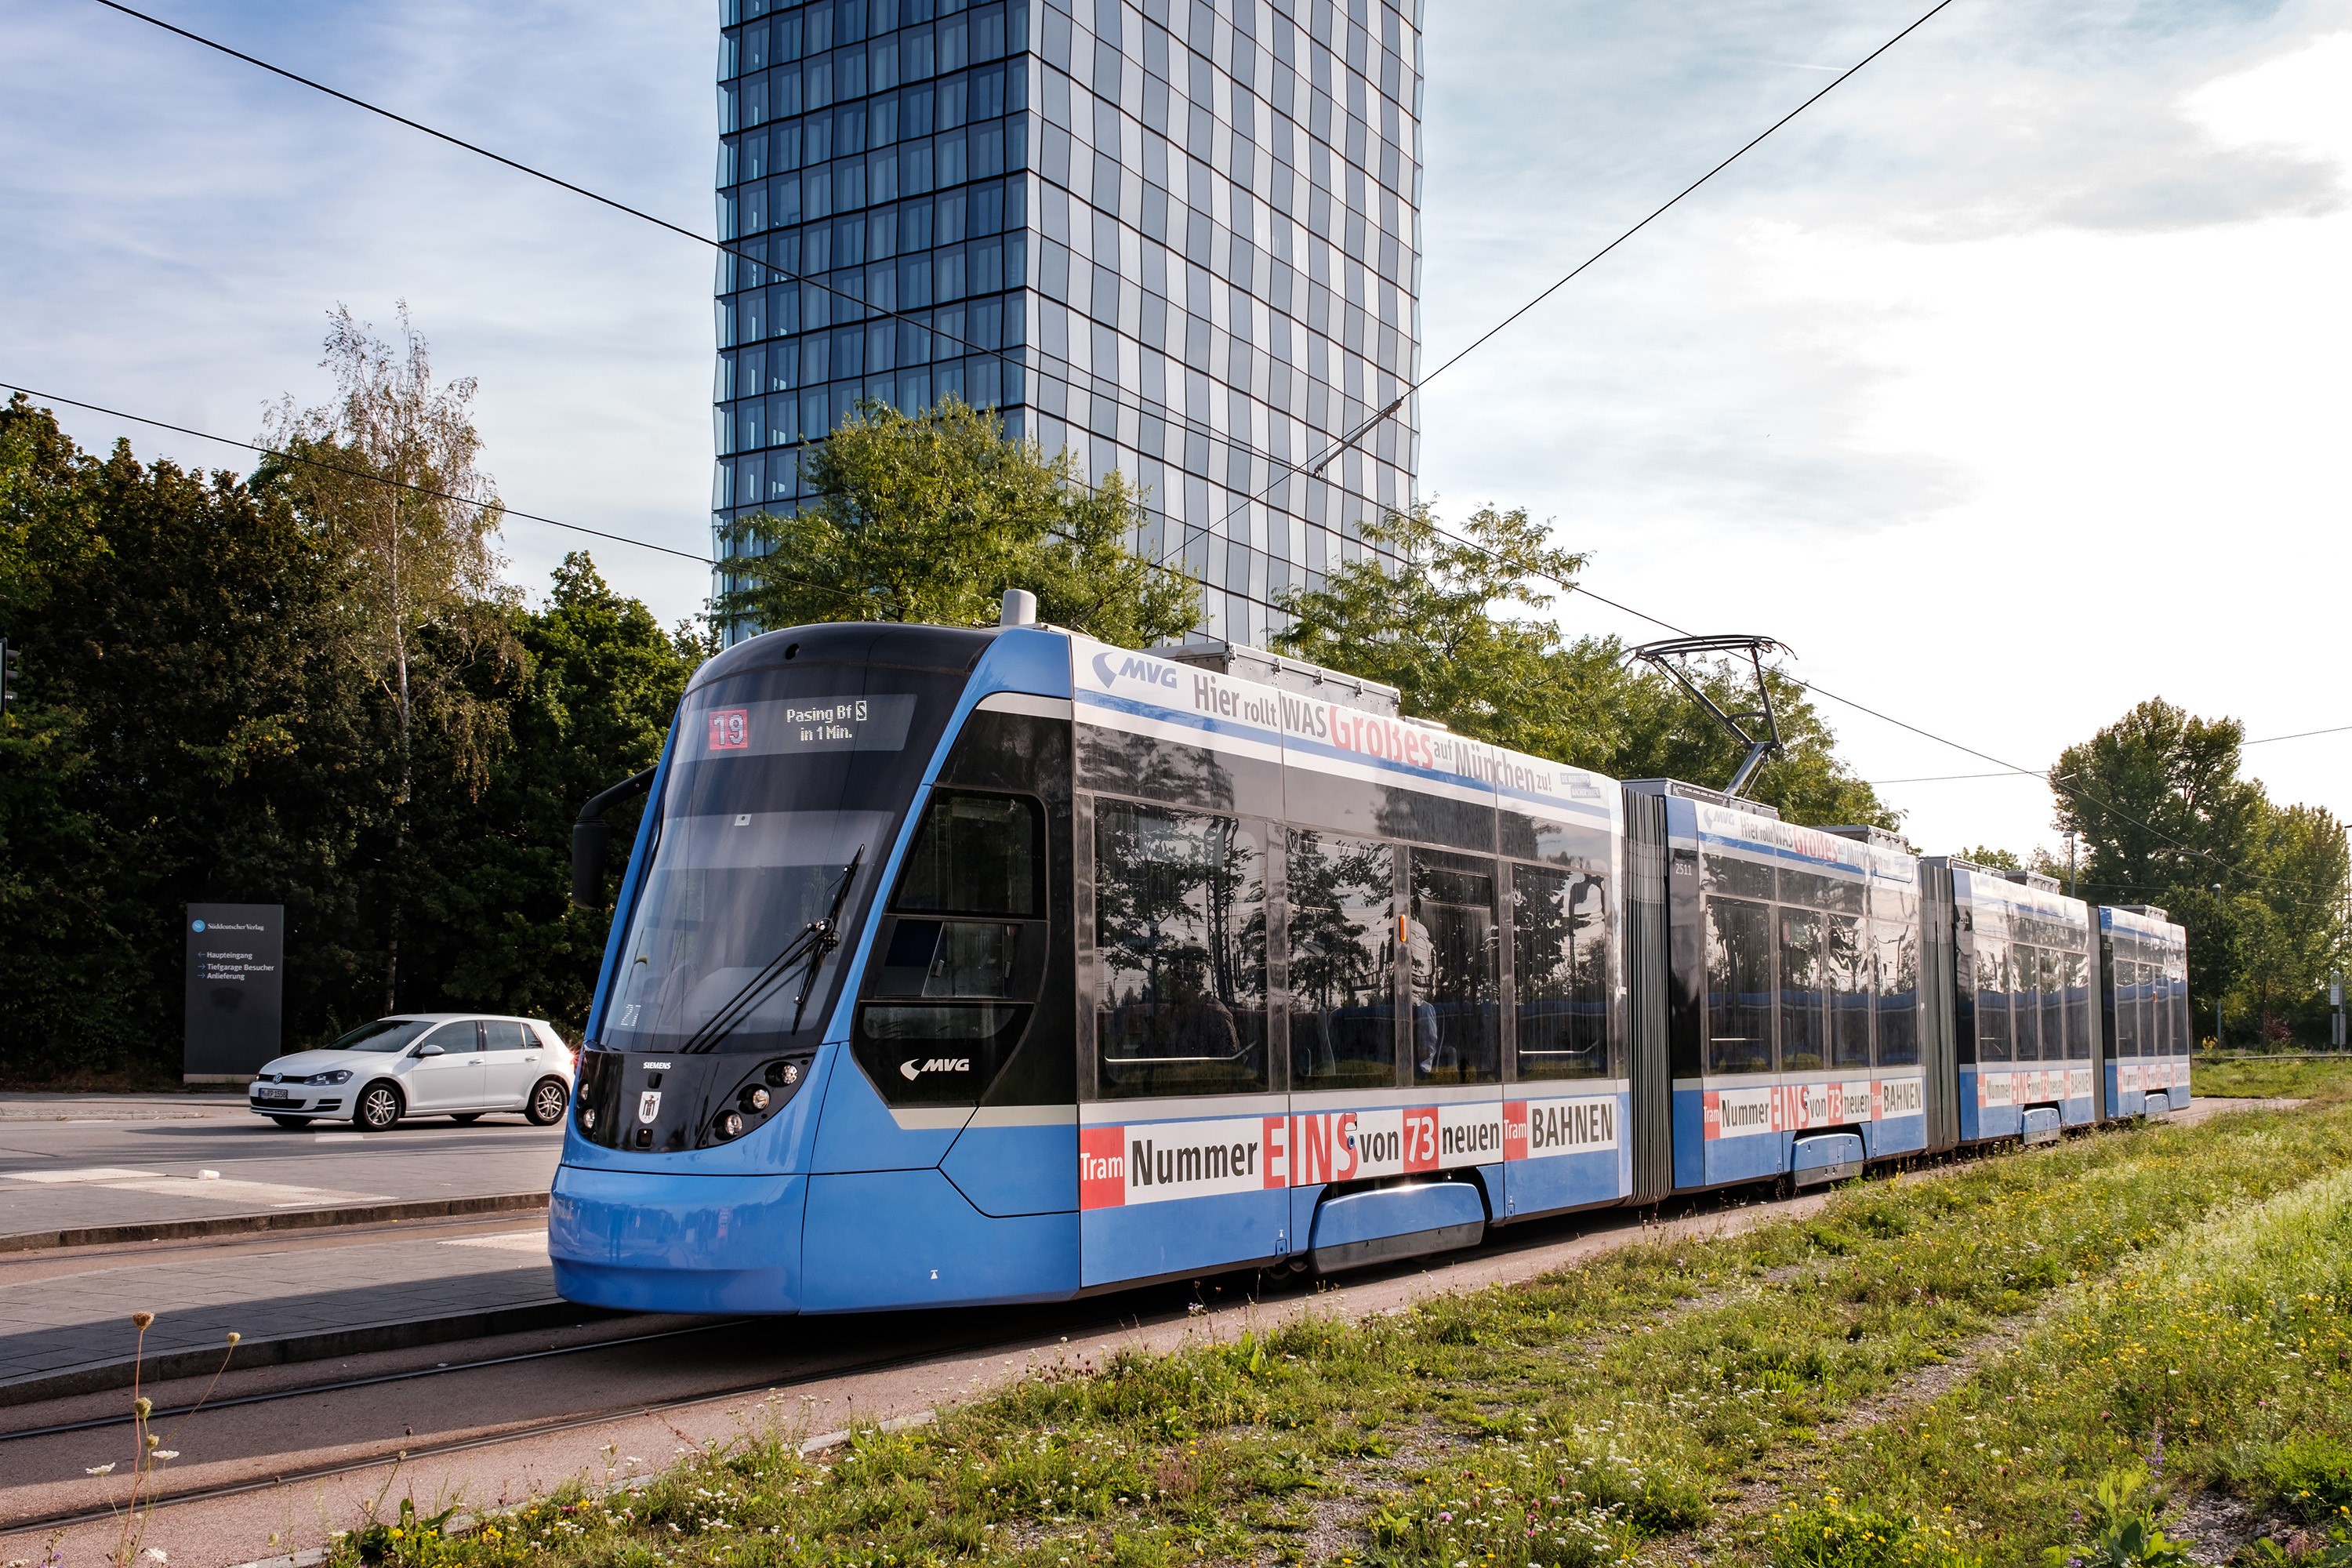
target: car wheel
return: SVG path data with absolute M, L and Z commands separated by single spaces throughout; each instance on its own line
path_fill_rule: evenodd
M 306 1116 L 286 1115 L 274 1115 L 271 1119 L 279 1128 L 289 1130 L 299 1130 L 308 1126 L 312 1119 Z
M 353 1116 L 354 1123 L 366 1130 L 379 1131 L 391 1130 L 400 1120 L 404 1108 L 402 1097 L 395 1086 L 386 1082 L 378 1082 L 369 1086 L 358 1098 Z
M 483 1113 L 478 1112 L 453 1114 L 451 1121 L 459 1125 L 468 1125 L 478 1121 Z
M 551 1126 L 561 1121 L 568 1105 L 569 1090 L 562 1080 L 551 1078 L 541 1080 L 532 1089 L 525 1113 L 527 1121 L 534 1126 Z

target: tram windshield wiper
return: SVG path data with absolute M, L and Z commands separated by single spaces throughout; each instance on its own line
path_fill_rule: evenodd
M 792 1031 L 798 1032 L 824 957 L 840 944 L 838 931 L 842 913 L 863 857 L 865 846 L 861 842 L 844 869 L 826 915 L 808 924 L 677 1049 L 682 1054 L 706 1054 L 743 1024 L 776 993 L 798 964 L 807 965 L 794 1009 Z

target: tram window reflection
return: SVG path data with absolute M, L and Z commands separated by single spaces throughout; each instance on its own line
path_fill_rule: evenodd
M 2113 978 L 2116 1053 L 2118 1058 L 2136 1058 L 2141 1054 L 2141 1011 L 2137 999 L 2142 966 L 2119 953 L 2113 963 Z
M 1044 814 L 1036 802 L 1024 797 L 995 796 L 941 791 L 935 794 L 909 847 L 894 908 L 908 910 L 1035 916 L 1044 913 Z
M 1780 1067 L 1790 1071 L 1819 1069 L 1825 1065 L 1828 1029 L 1824 1013 L 1827 991 L 1823 952 L 1825 920 L 1815 914 L 1783 908 L 1779 914 Z
M 1095 816 L 1095 902 L 1099 985 L 1097 1028 L 1102 1092 L 1110 1097 L 1262 1090 L 1267 1088 L 1265 925 L 1263 847 L 1256 826 L 1230 818 L 1172 811 L 1107 799 L 1097 801 Z
M 1287 837 L 1289 1039 L 1294 1089 L 1394 1086 L 1397 1081 L 1396 1015 L 1392 963 L 1396 905 L 1394 848 L 1387 844 L 1294 829 Z
M 2007 942 L 2001 937 L 1988 933 L 1980 924 L 1977 936 L 1975 973 L 1978 1060 L 1984 1063 L 2003 1063 L 2011 1059 L 2009 1000 L 2007 984 Z
M 2047 947 L 2039 952 L 2038 984 L 2042 1016 L 2042 1060 L 2057 1061 L 2067 1058 L 2064 999 L 2063 954 Z
M 1873 921 L 1871 928 L 1876 953 L 1876 1059 L 1880 1067 L 1911 1067 L 1921 1061 L 1918 1015 L 1919 964 L 1916 919 L 1906 918 L 1896 921 Z
M 2070 1060 L 2088 1060 L 2092 1054 L 2091 1003 L 2088 958 L 2084 952 L 2074 951 L 2062 954 L 2067 1027 L 2068 1055 Z
M 1707 900 L 1707 1072 L 1721 1074 L 1767 1072 L 1773 1065 L 1772 1014 L 1773 961 L 1770 910 L 1768 906 L 1722 899 Z
M 2036 949 L 2012 942 L 2007 956 L 2014 1061 L 2032 1062 L 2041 1059 L 2041 1018 L 2038 990 L 2039 962 Z
M 1416 848 L 1412 853 L 1412 887 L 1406 934 L 1412 998 L 1412 1058 L 1416 1082 L 1461 1084 L 1499 1082 L 1498 943 L 1494 862 Z
M 1826 918 L 1823 973 L 1829 993 L 1830 1067 L 1867 1068 L 1871 1060 L 1871 1016 L 1874 1000 L 1874 956 L 1864 923 L 1849 916 L 1832 915 Z
M 1607 1034 L 1610 991 L 1608 886 L 1602 876 L 1522 865 L 1512 868 L 1516 1078 L 1523 1080 L 1609 1077 L 1611 1069 Z

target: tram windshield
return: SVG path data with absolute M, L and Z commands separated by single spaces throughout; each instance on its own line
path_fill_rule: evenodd
M 606 1048 L 635 1052 L 759 1052 L 821 1038 L 865 908 L 962 680 L 960 676 L 873 664 L 813 661 L 724 677 L 688 695 L 668 775 L 646 880 L 635 904 L 604 1031 Z M 810 927 L 832 919 L 835 944 L 811 939 Z

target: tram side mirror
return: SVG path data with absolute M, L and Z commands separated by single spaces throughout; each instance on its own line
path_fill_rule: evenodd
M 631 795 L 649 790 L 656 770 L 651 767 L 599 793 L 583 805 L 574 825 L 572 837 L 572 901 L 576 907 L 593 910 L 604 906 L 603 869 L 612 831 L 603 816 L 609 808 Z
M 572 902 L 579 908 L 592 910 L 601 908 L 604 902 L 604 866 L 611 834 L 611 826 L 601 819 L 575 822 L 572 832 Z

